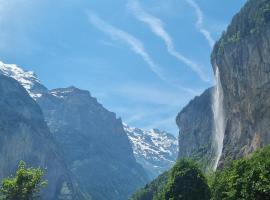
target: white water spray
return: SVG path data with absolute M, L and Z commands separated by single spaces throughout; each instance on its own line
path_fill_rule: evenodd
M 219 162 L 222 155 L 225 130 L 225 119 L 224 115 L 223 98 L 223 92 L 222 85 L 220 79 L 220 75 L 218 66 L 215 66 L 215 75 L 216 85 L 213 94 L 213 100 L 212 107 L 214 119 L 214 123 L 213 132 L 214 137 L 213 146 L 215 151 L 214 170 L 216 171 Z

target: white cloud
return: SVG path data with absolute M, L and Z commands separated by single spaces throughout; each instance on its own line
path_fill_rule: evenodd
M 209 80 L 203 72 L 200 65 L 195 62 L 184 56 L 179 52 L 175 49 L 175 46 L 171 37 L 167 31 L 165 29 L 162 21 L 158 18 L 151 15 L 142 9 L 139 3 L 135 0 L 131 0 L 128 4 L 128 8 L 132 11 L 135 17 L 142 22 L 147 24 L 150 28 L 154 34 L 155 34 L 159 37 L 165 42 L 168 52 L 186 65 L 190 67 L 203 81 L 208 82 Z
M 134 53 L 138 54 L 148 65 L 152 72 L 154 72 L 160 79 L 177 88 L 185 92 L 192 94 L 192 95 L 197 94 L 197 91 L 191 90 L 193 89 L 183 87 L 171 81 L 169 78 L 165 77 L 162 68 L 159 67 L 154 61 L 145 49 L 143 44 L 139 39 L 132 35 L 124 31 L 109 24 L 93 13 L 89 13 L 88 15 L 90 23 L 92 24 L 98 29 L 108 35 L 114 40 L 118 40 L 128 45 Z M 186 60 L 187 63 L 190 60 Z
M 196 14 L 197 18 L 196 25 L 196 27 L 201 33 L 205 38 L 207 41 L 210 47 L 213 48 L 213 47 L 215 43 L 215 41 L 211 35 L 211 34 L 208 30 L 203 27 L 203 23 L 204 19 L 202 18 L 204 18 L 203 13 L 201 9 L 197 3 L 193 0 L 185 0 L 194 10 Z
M 107 23 L 96 15 L 92 13 L 89 13 L 89 19 L 92 24 L 101 31 L 107 34 L 112 38 L 116 40 L 119 40 L 129 45 L 133 52 L 134 52 L 142 57 L 143 59 L 148 65 L 153 72 L 161 79 L 166 81 L 166 78 L 162 75 L 160 67 L 156 65 L 152 59 L 146 51 L 142 42 L 138 39 L 132 35 Z

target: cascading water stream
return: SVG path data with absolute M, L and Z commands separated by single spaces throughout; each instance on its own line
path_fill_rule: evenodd
M 214 148 L 215 152 L 214 169 L 216 171 L 219 162 L 222 155 L 225 130 L 225 118 L 224 113 L 223 98 L 223 92 L 222 85 L 220 79 L 220 74 L 218 66 L 215 66 L 215 75 L 216 85 L 213 94 L 213 100 L 212 107 L 214 119 L 213 136 L 214 134 L 213 143 Z

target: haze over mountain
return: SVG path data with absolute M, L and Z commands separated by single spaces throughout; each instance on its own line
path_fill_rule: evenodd
M 147 183 L 148 177 L 152 179 L 168 169 L 174 164 L 178 152 L 177 139 L 168 133 L 155 129 L 148 131 L 132 128 L 122 124 L 121 119 L 117 119 L 115 114 L 107 110 L 92 97 L 88 91 L 81 90 L 75 87 L 62 88 L 49 90 L 40 82 L 37 76 L 34 72 L 24 70 L 16 65 L 5 64 L 0 62 L 0 73 L 16 80 L 25 88 L 28 93 L 38 104 L 43 112 L 45 118 L 43 120 L 48 125 L 52 139 L 57 145 L 59 153 L 67 168 L 68 173 L 70 173 L 86 199 L 125 199 L 137 189 Z M 14 160 L 14 163 L 10 163 L 9 168 L 14 168 L 19 160 Z M 31 160 L 26 160 L 31 164 L 36 164 Z M 136 163 L 135 158 L 143 167 Z M 24 159 L 19 155 L 17 159 Z M 128 186 L 123 183 L 129 182 Z
M 141 166 L 137 164 L 132 151 L 132 147 L 124 130 L 122 124 L 121 119 L 117 119 L 115 114 L 107 110 L 92 97 L 89 92 L 72 87 L 60 89 L 56 89 L 49 91 L 46 87 L 42 85 L 34 73 L 25 71 L 15 65 L 8 65 L 1 63 L 0 68 L 0 72 L 17 80 L 26 89 L 28 93 L 39 105 L 44 115 L 43 123 L 47 122 L 48 128 L 48 137 L 52 137 L 59 149 L 53 151 L 61 151 L 61 158 L 76 181 L 85 198 L 102 199 L 125 199 L 133 193 L 137 189 L 147 183 L 147 175 Z M 14 169 L 18 161 L 14 159 L 14 163 L 9 163 L 6 169 Z M 52 188 L 60 186 L 50 180 Z M 30 159 L 25 159 L 31 164 L 36 164 Z M 20 154 L 15 158 L 24 160 Z M 18 131 L 18 137 L 22 136 L 22 132 Z M 52 144 L 47 144 L 49 150 L 54 150 L 49 148 Z M 23 145 L 30 145 L 28 141 Z M 10 141 L 5 143 L 10 146 Z M 16 147 L 16 151 L 21 149 Z M 129 184 L 123 184 L 129 181 Z M 9 157 L 9 153 L 5 156 Z M 30 121 L 29 123 L 35 123 Z

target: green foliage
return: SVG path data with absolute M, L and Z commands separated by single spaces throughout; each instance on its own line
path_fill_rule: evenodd
M 133 196 L 132 200 L 210 200 L 263 200 L 270 199 L 270 145 L 257 151 L 248 157 L 233 161 L 227 162 L 227 167 L 216 172 L 209 173 L 207 176 L 207 180 L 197 164 L 192 161 L 186 160 L 179 160 L 176 164 L 169 172 L 159 177 L 159 178 L 148 185 Z M 211 189 L 211 193 L 209 188 L 209 186 Z
M 198 165 L 191 161 L 185 159 L 181 159 L 183 160 L 178 161 L 171 171 L 170 173 L 168 182 L 162 195 L 159 195 L 159 200 L 209 200 L 211 197 L 210 189 L 207 183 L 207 181 L 201 170 L 199 169 Z
M 191 161 L 185 159 L 181 159 L 183 160 L 178 161 L 174 167 L 169 171 L 160 176 L 155 180 L 144 188 L 133 195 L 132 200 L 183 200 L 210 200 L 210 189 L 207 184 L 207 181 L 202 172 L 199 168 L 198 165 Z
M 41 188 L 46 186 L 47 182 L 42 179 L 44 172 L 41 168 L 26 168 L 26 166 L 25 162 L 21 161 L 19 164 L 15 177 L 11 177 L 7 178 L 2 181 L 2 185 L 0 189 L 0 200 L 31 200 L 38 199 L 39 197 L 40 190 Z
M 150 200 L 157 199 L 157 195 L 158 196 L 160 191 L 163 191 L 166 185 L 168 178 L 168 172 L 165 172 L 152 182 L 151 183 L 146 185 L 143 189 L 139 190 L 138 192 L 133 195 L 131 199 L 134 200 Z
M 235 161 L 228 167 L 223 170 L 216 173 L 214 180 L 211 184 L 213 200 L 255 200 L 253 199 L 259 200 L 270 199 L 270 146 L 269 146 L 256 152 L 249 158 L 245 158 Z

